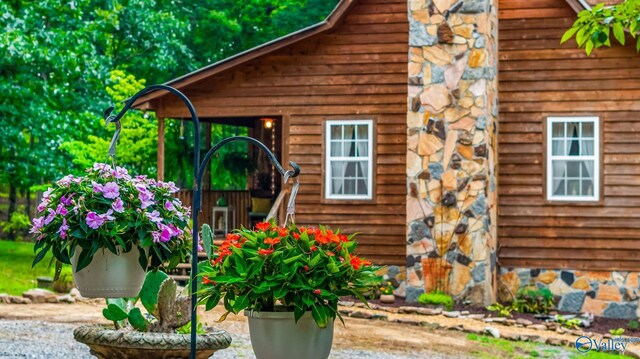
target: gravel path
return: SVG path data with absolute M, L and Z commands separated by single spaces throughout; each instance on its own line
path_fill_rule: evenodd
M 0 358 L 19 358 L 48 359 L 63 358 L 86 359 L 93 358 L 86 346 L 76 342 L 73 338 L 73 329 L 77 324 L 55 323 L 31 320 L 0 320 Z M 363 358 L 380 359 L 398 359 L 422 357 L 435 358 L 453 358 L 437 353 L 429 352 L 413 353 L 409 355 L 402 353 L 392 353 L 345 349 L 334 349 L 330 358 L 335 359 Z M 240 358 L 254 358 L 248 334 L 235 331 L 232 335 L 233 341 L 231 347 L 215 354 L 213 358 L 229 359 Z

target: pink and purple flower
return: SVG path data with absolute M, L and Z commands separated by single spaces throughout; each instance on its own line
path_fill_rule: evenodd
M 118 183 L 114 182 L 108 182 L 102 187 L 102 191 L 104 198 L 112 199 L 116 198 L 120 196 Z

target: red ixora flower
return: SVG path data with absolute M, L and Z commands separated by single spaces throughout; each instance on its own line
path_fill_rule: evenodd
M 226 239 L 230 241 L 237 241 L 241 238 L 239 234 L 235 233 L 230 233 L 226 235 Z
M 309 272 L 309 268 L 308 265 L 306 265 L 302 267 L 305 272 Z
M 271 238 L 269 237 L 264 239 L 264 243 L 270 245 L 274 245 L 280 243 L 281 239 L 279 238 Z
M 204 276 L 203 279 L 203 284 L 207 285 L 211 284 L 214 285 L 217 283 L 214 281 L 210 280 L 208 276 Z
M 363 263 L 362 259 L 356 256 L 351 256 L 350 261 L 350 263 L 355 270 L 359 270 Z
M 314 292 L 315 295 L 319 295 L 321 294 L 321 290 L 319 289 L 315 289 Z
M 316 251 L 317 249 L 318 248 L 314 245 L 313 244 L 310 248 L 311 251 Z
M 288 233 L 289 231 L 285 228 L 279 227 L 275 230 L 277 231 L 279 236 L 281 237 L 285 237 Z
M 301 239 L 300 238 L 300 234 L 296 233 L 293 233 L 293 237 L 297 240 Z
M 274 252 L 274 249 L 259 249 L 258 252 L 259 255 L 263 255 L 267 256 Z
M 335 253 L 331 251 L 327 251 L 325 252 L 327 256 L 335 256 Z
M 266 231 L 270 229 L 271 228 L 271 224 L 267 222 L 260 222 L 255 225 L 256 229 L 260 230 L 261 231 Z

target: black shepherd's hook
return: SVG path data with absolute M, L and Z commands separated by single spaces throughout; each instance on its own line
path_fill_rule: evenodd
M 138 92 L 127 101 L 123 109 L 119 111 L 116 115 L 112 115 L 113 107 L 108 108 L 104 114 L 107 125 L 112 122 L 116 124 L 116 130 L 113 136 L 109 150 L 109 155 L 115 163 L 116 151 L 116 146 L 121 130 L 120 120 L 132 106 L 139 97 L 158 90 L 165 90 L 175 95 L 181 99 L 189 110 L 194 127 L 194 180 L 193 189 L 192 228 L 191 279 L 191 350 L 190 355 L 191 359 L 196 359 L 197 319 L 197 283 L 196 278 L 198 271 L 198 214 L 201 208 L 202 188 L 202 179 L 208 163 L 213 155 L 225 144 L 236 141 L 245 141 L 255 145 L 264 151 L 269 159 L 284 178 L 285 184 L 290 178 L 294 178 L 294 184 L 289 200 L 285 222 L 289 219 L 293 220 L 294 204 L 298 188 L 297 178 L 300 172 L 299 166 L 294 162 L 290 161 L 291 170 L 285 170 L 270 149 L 261 142 L 251 137 L 237 136 L 223 139 L 207 152 L 202 162 L 200 164 L 200 143 L 199 120 L 194 107 L 190 100 L 181 92 L 174 88 L 166 85 L 152 85 Z

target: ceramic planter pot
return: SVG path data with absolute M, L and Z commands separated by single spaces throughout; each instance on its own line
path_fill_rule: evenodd
M 90 347 L 91 353 L 100 359 L 147 359 L 190 358 L 190 334 L 160 333 L 152 333 L 107 329 L 103 327 L 94 325 L 80 326 L 73 331 L 75 340 Z M 206 334 L 197 334 L 197 349 L 196 358 L 209 358 L 215 351 L 227 348 L 231 342 L 231 337 L 226 331 L 205 327 Z
M 95 254 L 90 264 L 78 272 L 76 270 L 79 254 L 82 248 L 78 247 L 75 252 L 72 261 L 73 276 L 75 284 L 83 297 L 94 298 L 109 298 L 136 297 L 140 290 L 145 279 L 146 272 L 140 265 L 138 261 L 139 251 L 136 246 L 129 252 L 116 255 L 107 249 L 99 249 Z
M 392 294 L 381 294 L 380 299 L 381 303 L 385 303 L 390 304 L 395 302 L 395 296 Z
M 248 317 L 250 336 L 253 349 L 257 359 L 280 359 L 285 358 L 308 359 L 326 359 L 330 354 L 333 338 L 334 320 L 330 321 L 325 329 L 319 328 L 308 311 L 296 324 L 293 312 L 265 312 L 245 311 L 244 314 Z

